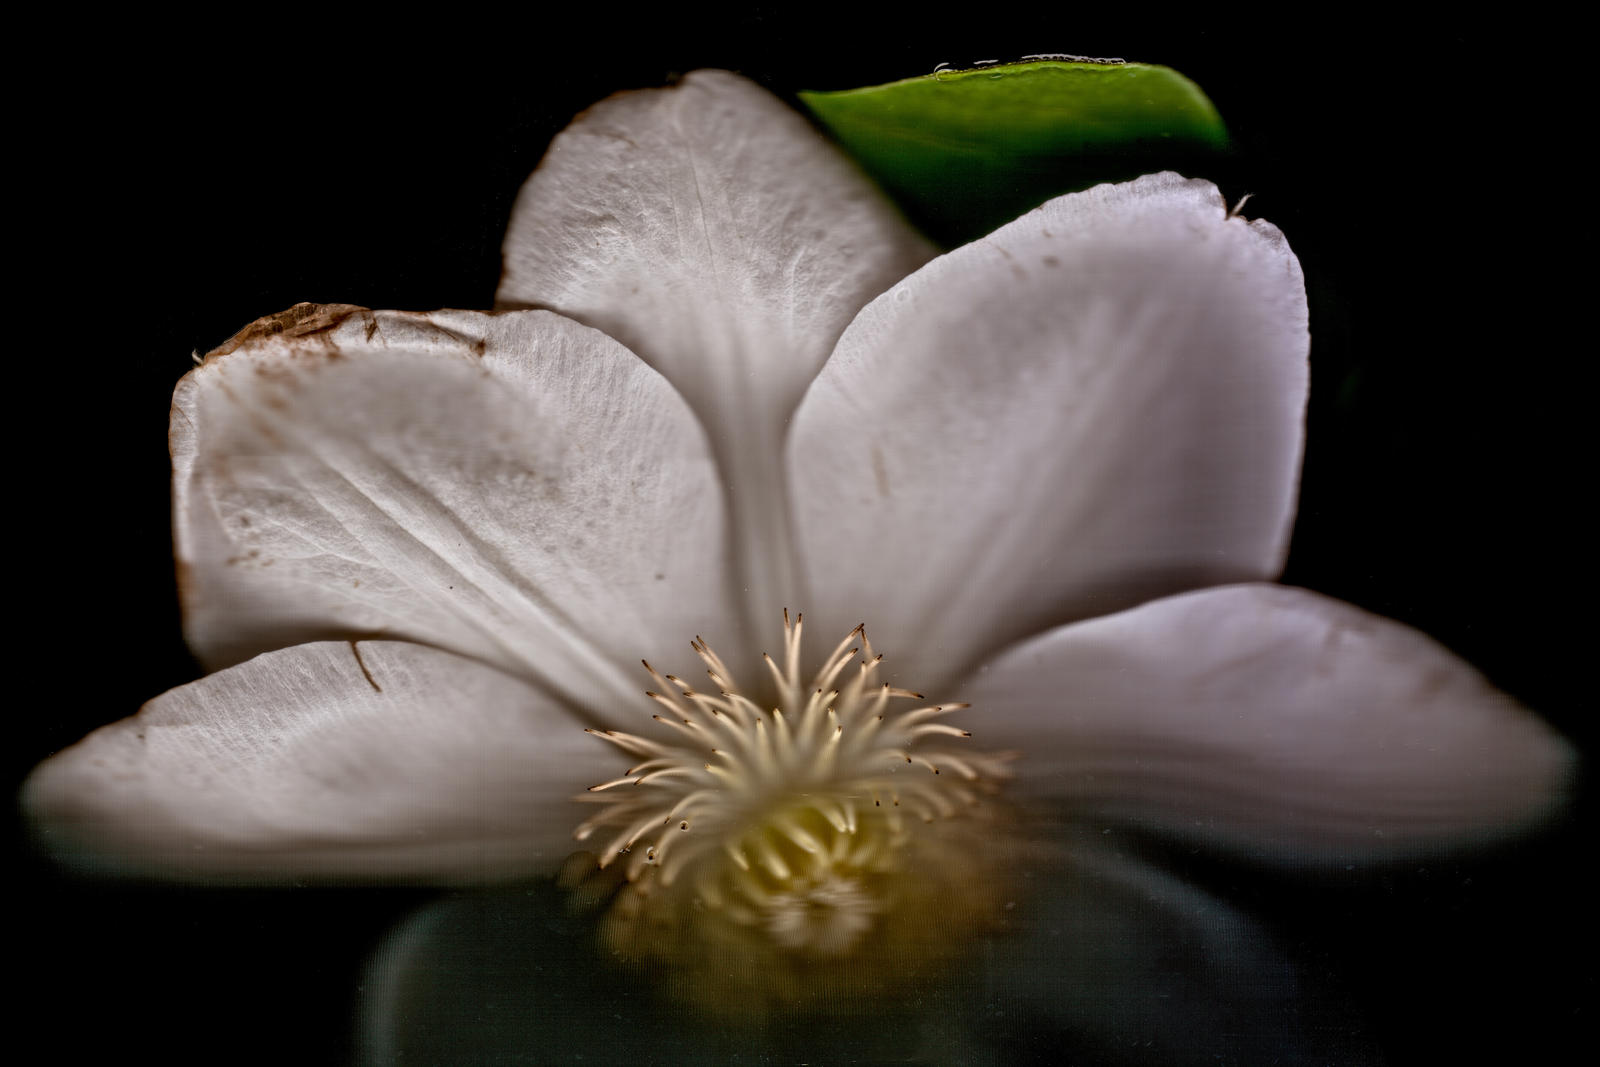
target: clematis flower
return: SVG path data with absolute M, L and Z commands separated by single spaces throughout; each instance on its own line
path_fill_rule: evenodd
M 1060 198 L 973 244 L 938 257 L 801 118 L 738 77 L 703 71 L 675 88 L 607 99 L 560 136 L 517 200 L 496 312 L 402 313 L 306 304 L 248 326 L 179 384 L 172 416 L 176 526 L 188 641 L 212 672 L 48 761 L 24 795 L 43 840 L 67 862 L 98 870 L 250 883 L 310 878 L 474 883 L 566 873 L 598 907 L 608 945 L 713 1009 L 739 990 L 773 1010 L 800 998 L 886 992 L 875 959 L 935 973 L 1018 907 L 1073 921 L 1073 902 L 1133 882 L 1197 913 L 1211 907 L 1097 849 L 1081 830 L 1093 820 L 1128 822 L 1232 853 L 1323 862 L 1400 855 L 1521 832 L 1559 803 L 1573 759 L 1562 739 L 1424 636 L 1308 592 L 1276 586 L 1293 517 L 1307 385 L 1308 320 L 1300 267 L 1276 228 L 1231 216 L 1214 186 L 1165 173 Z M 1035 988 L 1000 975 L 997 989 L 1012 1000 L 1072 998 L 1072 980 Z

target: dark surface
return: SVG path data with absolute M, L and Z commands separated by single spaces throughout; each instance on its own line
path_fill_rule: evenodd
M 169 393 L 191 360 L 254 318 L 304 300 L 408 308 L 486 306 L 498 275 L 498 241 L 517 186 L 570 115 L 609 92 L 711 64 L 739 69 L 778 91 L 871 84 L 953 63 L 1055 50 L 1175 65 L 1209 92 L 1240 144 L 1212 177 L 1286 232 L 1309 276 L 1313 337 L 1313 390 L 1302 504 L 1286 578 L 1429 632 L 1592 751 L 1591 690 L 1579 683 L 1593 629 L 1588 533 L 1575 516 L 1593 478 L 1578 348 L 1562 338 L 1574 287 L 1547 254 L 1568 237 L 1571 188 L 1557 178 L 1573 145 L 1560 89 L 1539 57 L 1491 32 L 1440 27 L 1380 41 L 1332 26 L 1298 39 L 1218 25 L 1105 30 L 1065 16 L 1050 25 L 900 27 L 884 36 L 760 7 L 732 22 L 693 26 L 687 14 L 649 26 L 596 9 L 586 26 L 389 27 L 264 24 L 216 29 L 204 46 L 162 47 L 172 27 L 98 27 L 104 43 L 62 52 L 25 96 L 15 223 L 44 237 L 20 252 L 36 292 L 11 363 L 24 373 L 14 553 L 20 578 L 12 780 L 44 756 L 198 673 L 181 642 L 170 552 L 165 439 Z M 21 849 L 22 1025 L 69 1062 L 148 1054 L 170 1063 L 345 1063 L 364 963 L 382 935 L 430 894 L 406 890 L 219 891 L 71 880 Z M 1273 925 L 1308 969 L 1350 990 L 1394 1063 L 1548 1059 L 1593 1022 L 1592 932 L 1575 858 L 1591 824 L 1579 817 L 1551 836 L 1491 855 L 1314 880 L 1269 876 L 1197 855 L 1168 857 L 1192 878 Z M 590 1060 L 641 1059 L 642 1035 L 620 1034 Z

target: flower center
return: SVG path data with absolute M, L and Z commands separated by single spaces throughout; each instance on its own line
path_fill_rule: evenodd
M 619 777 L 596 785 L 578 799 L 601 808 L 574 831 L 578 840 L 598 843 L 598 870 L 586 863 L 590 883 L 613 887 L 603 930 L 612 952 L 640 962 L 665 961 L 723 979 L 739 974 L 739 998 L 751 1002 L 751 981 L 773 997 L 791 1001 L 801 987 L 816 989 L 819 971 L 845 971 L 842 960 L 876 950 L 923 958 L 948 954 L 950 942 L 937 933 L 950 918 L 991 906 L 992 824 L 1000 812 L 990 798 L 1005 777 L 1009 756 L 973 752 L 967 731 L 945 720 L 968 704 L 929 704 L 917 693 L 878 680 L 880 661 L 860 625 L 844 637 L 807 684 L 801 676 L 802 618 L 785 614 L 782 662 L 765 655 L 767 690 L 742 689 L 719 656 L 698 637 L 693 643 L 712 683 L 705 693 L 644 663 L 656 686 L 646 694 L 660 704 L 658 737 L 590 730 L 637 760 Z M 719 993 L 691 981 L 689 993 L 726 1004 Z

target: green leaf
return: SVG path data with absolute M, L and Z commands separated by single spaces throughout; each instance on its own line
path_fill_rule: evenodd
M 1223 151 L 1228 137 L 1217 111 L 1196 84 L 1170 68 L 1135 63 L 1046 60 L 931 74 L 878 86 L 833 92 L 802 92 L 798 96 L 827 130 L 930 236 L 951 245 L 978 237 L 1058 194 L 1159 169 L 1191 169 Z

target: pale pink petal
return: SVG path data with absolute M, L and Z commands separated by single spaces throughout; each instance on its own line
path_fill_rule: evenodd
M 43 845 L 65 863 L 89 870 L 176 878 L 274 883 L 302 879 L 473 881 L 553 871 L 573 849 L 571 831 L 586 810 L 569 798 L 615 774 L 616 755 L 545 694 L 493 668 L 435 649 L 398 642 L 321 642 L 272 652 L 166 693 L 148 703 L 137 716 L 105 727 L 38 767 L 24 787 L 24 803 Z
M 775 626 L 782 601 L 795 595 L 780 452 L 786 419 L 851 318 L 866 302 L 926 260 L 932 251 L 854 167 L 789 107 L 747 80 L 722 71 L 699 71 L 672 88 L 618 94 L 590 108 L 559 136 L 518 197 L 504 248 L 505 273 L 497 298 L 500 307 L 548 307 L 603 330 L 627 345 L 672 381 L 703 420 L 731 486 L 742 585 L 759 626 Z
M 1061 628 L 1017 646 L 985 666 L 963 690 L 976 744 L 1020 750 L 1017 787 L 1022 797 L 1056 797 L 1088 810 L 1255 852 L 1340 859 L 1419 850 L 1445 842 L 1487 839 L 1525 829 L 1557 809 L 1571 784 L 1574 750 L 1545 724 L 1434 642 L 1413 630 L 1305 591 L 1265 584 L 1201 591 Z
M 1231 217 L 1215 186 L 1163 173 L 1059 198 L 980 241 L 938 259 L 869 305 L 852 324 L 797 412 L 789 452 L 798 535 L 819 618 L 829 630 L 863 621 L 914 688 L 943 684 L 984 654 L 1041 628 L 1200 586 L 1275 576 L 1281 566 L 1294 509 L 1307 387 L 1307 311 L 1300 267 L 1276 228 Z
M 703 433 L 682 401 L 658 374 L 599 332 L 547 312 L 417 314 L 304 305 L 252 325 L 183 380 L 175 396 L 172 426 L 178 550 L 188 639 L 208 666 L 231 664 L 264 650 L 331 637 L 395 637 L 439 645 L 544 683 L 577 706 L 606 711 L 647 704 L 639 658 L 681 650 L 696 633 L 737 649 L 738 633 L 707 631 L 732 618 L 720 489 Z

